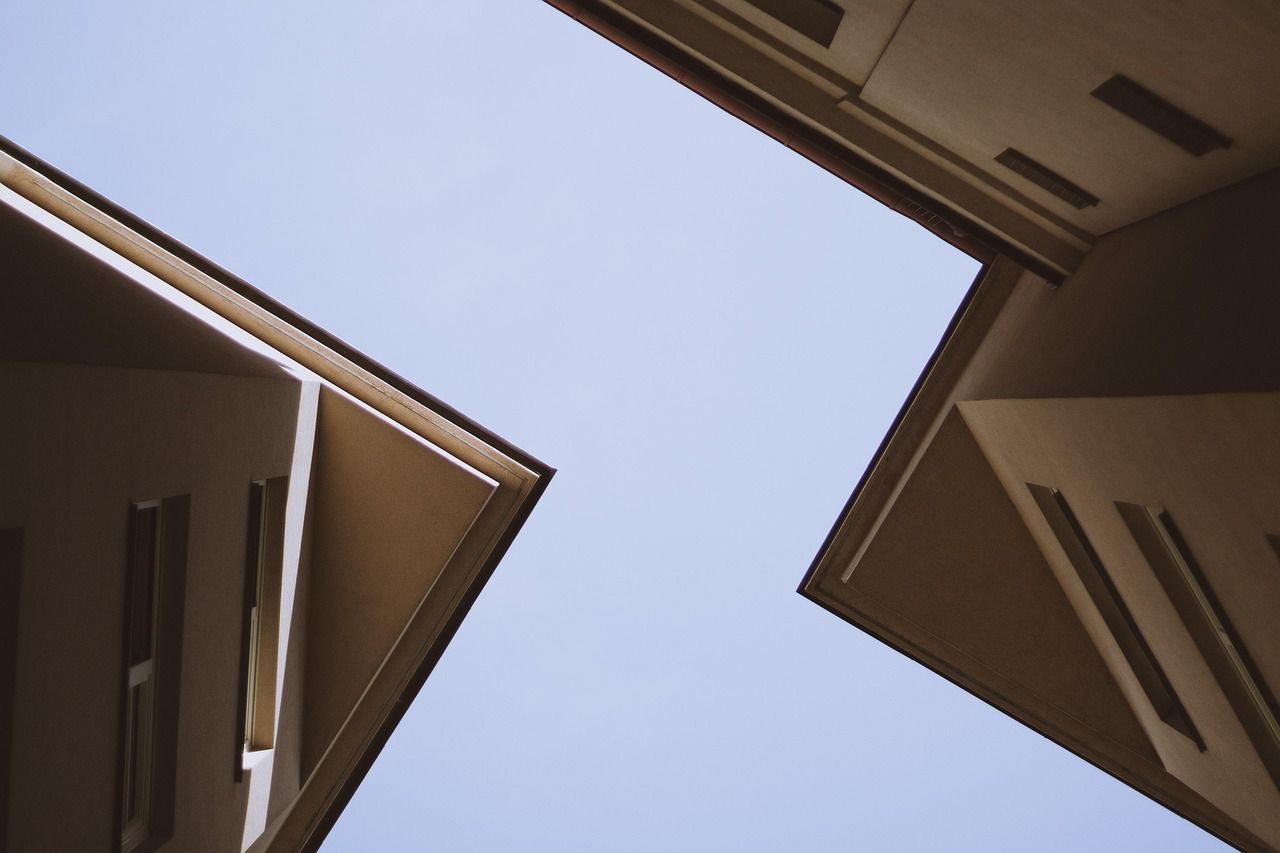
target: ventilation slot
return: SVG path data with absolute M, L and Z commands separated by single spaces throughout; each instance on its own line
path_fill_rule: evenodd
M 1135 620 L 1064 496 L 1056 489 L 1036 484 L 1028 484 L 1028 488 L 1086 591 L 1158 715 L 1165 723 L 1191 740 L 1201 751 L 1205 750 L 1204 742 L 1139 628 Z
M 794 30 L 825 47 L 829 47 L 843 18 L 844 10 L 828 0 L 746 0 L 750 4 Z
M 996 161 L 1076 208 L 1081 209 L 1095 206 L 1099 203 L 1099 199 L 1043 165 L 1012 148 L 1007 148 L 995 157 Z
M 1233 709 L 1273 780 L 1280 786 L 1280 707 L 1223 605 L 1169 513 L 1160 509 L 1118 501 L 1117 508 Z
M 1094 90 L 1091 95 L 1195 156 L 1200 156 L 1212 150 L 1229 148 L 1233 140 L 1192 116 L 1123 75 L 1115 75 Z
M 896 208 L 914 220 L 930 228 L 936 229 L 941 228 L 954 232 L 954 230 L 945 219 L 922 205 L 903 199 Z

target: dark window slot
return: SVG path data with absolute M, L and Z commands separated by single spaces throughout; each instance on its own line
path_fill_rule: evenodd
M 1257 752 L 1276 784 L 1280 787 L 1280 709 L 1241 638 L 1178 527 L 1168 512 L 1136 504 L 1117 502 L 1118 510 L 1244 727 Z
M 1047 167 L 1015 149 L 1007 148 L 994 158 L 997 162 L 1077 209 L 1082 209 L 1098 205 L 1100 199 Z
M 1028 484 L 1033 497 L 1115 640 L 1160 719 L 1195 743 L 1200 750 L 1204 750 L 1203 740 L 1141 632 L 1131 613 L 1064 496 L 1057 490 L 1042 485 Z
M 1116 74 L 1090 93 L 1099 100 L 1193 155 L 1201 156 L 1211 151 L 1230 147 L 1233 142 L 1230 138 L 1125 76 Z
M 844 10 L 828 0 L 747 0 L 747 2 L 794 30 L 825 47 L 829 47 L 842 21 Z

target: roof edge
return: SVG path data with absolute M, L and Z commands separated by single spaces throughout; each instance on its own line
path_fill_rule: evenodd
M 985 281 L 996 272 L 997 259 L 985 265 L 978 271 L 953 314 L 946 328 L 869 461 L 853 490 L 840 511 L 805 573 L 797 589 L 800 594 L 809 597 L 808 589 L 820 568 L 824 564 L 837 537 L 849 519 L 867 487 L 872 477 L 888 454 L 890 448 L 921 399 L 926 386 L 933 377 L 947 349 L 952 346 L 962 322 L 968 313 Z
M 482 425 L 263 292 L 243 279 L 112 201 L 4 136 L 0 134 L 0 152 L 9 156 L 65 191 L 107 215 L 165 251 L 226 287 L 276 318 L 301 332 L 459 428 L 474 435 L 531 471 L 541 480 L 554 474 L 555 469 Z
M 986 265 L 1002 254 L 1050 282 L 1059 283 L 1065 278 L 1062 272 L 1003 238 L 970 217 L 914 187 L 867 158 L 838 143 L 733 80 L 680 45 L 661 38 L 599 0 L 544 0 L 547 4 L 620 47 L 732 115 L 750 125 Z
M 552 480 L 556 470 L 369 357 L 200 254 L 0 134 L 0 152 L 67 193 L 90 206 L 256 306 L 279 321 L 290 326 L 417 403 L 455 427 L 471 435 L 534 474 L 531 485 L 418 666 L 413 672 L 336 792 L 312 823 L 311 830 L 299 850 L 317 851 L 420 690 Z
M 313 823 L 309 834 L 299 849 L 303 853 L 317 853 L 330 832 L 432 672 L 522 527 L 548 486 L 555 472 L 551 469 L 545 477 L 540 476 L 506 530 L 493 549 L 425 656 L 421 665 L 413 674 L 370 740 L 368 747 L 360 756 L 324 810 Z
M 1155 787 L 1145 787 L 1072 746 L 1061 733 L 1045 731 L 1004 707 L 993 698 L 965 684 L 929 660 L 880 633 L 869 624 L 864 624 L 803 588 L 799 592 L 803 597 L 892 650 L 904 656 L 1005 716 L 1078 758 L 1110 777 L 1228 845 L 1239 850 L 1262 850 L 1269 849 L 1261 840 L 1246 830 L 1217 823 L 1201 810 L 1195 810 L 1195 816 L 1186 813 L 1192 809 L 1185 805 L 1180 809 L 1169 792 L 1163 789 L 1156 793 Z
M 884 466 L 913 453 L 919 443 L 932 440 L 926 426 L 949 410 L 948 400 L 957 379 L 990 329 L 989 323 L 965 324 L 971 310 L 983 315 L 993 307 L 1002 307 L 1018 282 L 1002 278 L 1021 269 L 1008 269 L 1009 260 L 999 258 L 980 269 L 947 327 L 813 559 L 796 591 L 799 595 L 1010 718 L 1225 843 L 1239 849 L 1267 849 L 1255 835 L 1233 821 L 1222 822 L 1194 800 L 1198 795 L 1188 787 L 1189 799 L 1168 787 L 1149 783 L 1097 753 L 1075 744 L 1069 733 L 1042 720 L 1038 726 L 1025 709 L 976 683 L 969 684 L 947 669 L 944 663 L 929 659 L 928 652 L 877 623 L 875 612 L 852 612 L 822 592 L 819 573 L 832 570 L 828 560 L 866 493 L 886 485 L 873 482 Z M 889 479 L 896 481 L 913 473 L 909 467 L 897 472 L 886 472 Z M 986 283 L 1008 289 L 993 295 L 982 292 Z M 997 306 L 982 306 L 980 299 L 998 301 Z M 902 434 L 908 431 L 918 431 L 914 440 Z M 960 371 L 948 376 L 938 374 L 950 370 Z M 874 527 L 866 535 L 874 536 Z

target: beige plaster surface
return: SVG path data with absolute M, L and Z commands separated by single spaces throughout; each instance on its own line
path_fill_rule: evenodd
M 1250 849 L 1280 849 L 1274 828 L 1274 784 L 1267 776 L 1225 701 L 1184 629 L 1167 622 L 1174 614 L 1156 580 L 1125 577 L 1137 602 L 1135 618 L 1152 629 L 1172 668 L 1196 726 L 1213 730 L 1214 747 L 1203 756 L 1156 718 L 1111 639 L 1060 562 L 1061 552 L 1039 542 L 1063 588 L 1160 760 L 1152 765 L 1122 759 L 1099 739 L 1036 707 L 1018 680 L 1001 680 L 979 662 L 948 664 L 948 646 L 936 639 L 958 623 L 943 612 L 910 624 L 877 599 L 858 598 L 858 575 L 924 467 L 936 429 L 958 403 L 966 414 L 1023 401 L 1039 420 L 1008 416 L 999 438 L 979 439 L 1005 483 L 1037 540 L 1045 533 L 1024 482 L 1061 487 L 1074 507 L 1082 488 L 1080 519 L 1090 531 L 1097 526 L 1112 559 L 1129 566 L 1138 552 L 1114 508 L 1115 500 L 1168 507 L 1188 537 L 1201 563 L 1227 567 L 1223 594 L 1275 692 L 1279 643 L 1269 626 L 1278 610 L 1276 554 L 1267 541 L 1280 499 L 1275 490 L 1271 404 L 1241 402 L 1280 389 L 1280 340 L 1274 320 L 1280 313 L 1280 256 L 1273 229 L 1280 216 L 1280 172 L 1269 172 L 1128 226 L 1102 238 L 1075 274 L 1053 289 L 1027 273 L 1012 284 L 1007 260 L 991 266 L 970 309 L 990 322 L 961 322 L 806 584 L 805 592 L 1037 729 L 1229 840 Z M 905 600 L 948 576 L 926 570 L 939 531 L 898 552 L 891 572 L 899 572 Z M 1020 481 L 996 464 L 1002 453 L 1017 451 L 1040 467 L 1019 472 Z M 1135 404 L 1130 398 L 1166 400 L 1145 405 L 1147 415 L 1123 415 Z M 929 522 L 948 529 L 954 521 L 935 506 Z M 1068 449 L 1055 469 L 1055 440 Z M 964 642 L 980 642 L 985 634 L 979 625 Z M 1100 483 L 1117 492 L 1101 503 Z M 840 578 L 848 573 L 854 589 L 845 593 Z M 971 509 L 945 508 L 958 519 Z
M 955 413 L 946 420 L 845 586 L 857 599 L 867 598 L 918 625 L 954 654 L 957 666 L 973 660 L 1076 719 L 1102 739 L 1115 742 L 1153 762 L 1154 751 L 1006 492 L 962 419 Z
M 109 850 L 114 832 L 127 524 L 130 502 L 177 495 L 191 495 L 178 751 L 177 832 L 171 849 L 214 852 L 238 848 L 243 825 L 244 789 L 232 784 L 245 527 L 249 480 L 289 472 L 299 384 L 286 380 L 96 367 L 0 364 L 0 527 L 23 527 L 25 542 L 14 728 L 13 775 L 20 780 L 10 802 L 9 850 Z
M 1280 431 L 1280 393 L 1157 397 L 991 401 L 960 403 L 963 415 L 1050 562 L 1097 645 L 1105 650 L 1113 644 L 1035 507 L 1024 484 L 1034 482 L 1052 486 L 1064 493 L 1205 742 L 1205 752 L 1160 721 L 1139 689 L 1126 692 L 1165 769 L 1280 849 L 1280 794 L 1225 695 L 1118 512 L 1116 500 L 1157 507 L 1170 512 L 1266 682 L 1280 689 L 1280 563 L 1266 536 L 1280 526 L 1280 453 L 1274 443 Z M 1135 681 L 1121 655 L 1106 655 L 1116 680 Z
M 1014 291 L 955 386 L 958 399 L 1157 395 L 1280 389 L 1280 340 L 1275 321 L 1280 311 L 1280 246 L 1275 235 L 1280 216 L 1280 171 L 1273 171 L 1113 233 L 1100 241 L 1075 275 L 1057 289 L 1043 286 L 1030 277 Z
M 230 344 L 225 337 L 178 306 L 141 286 L 134 279 L 87 253 L 71 250 L 64 239 L 9 205 L 0 202 L 0 361 L 39 362 L 191 371 L 206 373 L 280 378 L 289 375 L 268 357 Z
M 862 92 L 862 98 L 1067 220 L 1099 235 L 1280 165 L 1280 51 L 1280 7 L 1265 0 L 1192 0 L 1173 7 L 1160 0 L 1118 3 L 1096 0 L 1040 3 L 1006 0 L 963 3 L 915 0 Z M 1121 72 L 1234 140 L 1232 147 L 1195 157 L 1091 96 L 1092 89 Z M 1102 199 L 1099 206 L 1077 210 L 993 161 L 1007 147 L 1016 148 Z

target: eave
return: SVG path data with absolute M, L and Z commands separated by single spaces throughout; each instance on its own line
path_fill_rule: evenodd
M 550 5 L 720 107 L 985 264 L 1002 255 L 1049 281 L 1059 282 L 1076 268 L 1093 239 L 1028 206 L 1013 204 L 1008 196 L 977 189 L 979 183 L 944 152 L 932 151 L 929 142 L 856 105 L 851 82 L 840 80 L 815 85 L 812 73 L 798 73 L 799 57 L 776 58 L 786 47 L 770 43 L 768 50 L 758 50 L 752 40 L 732 38 L 672 0 L 546 0 Z
M 419 623 L 417 614 L 389 655 L 316 771 L 305 782 L 298 800 L 253 848 L 274 850 L 317 850 L 412 702 L 554 475 L 555 470 L 206 258 L 8 140 L 0 136 L 0 184 L 254 336 L 360 402 L 497 481 L 500 486 L 475 527 L 490 533 L 466 539 L 450 562 L 468 567 L 444 623 Z
M 947 417 L 961 400 L 958 384 L 1016 286 L 1044 286 L 1016 264 L 1002 257 L 980 270 L 941 339 L 808 568 L 797 590 L 800 595 L 926 668 L 1227 843 L 1242 850 L 1269 850 L 1270 846 L 1182 782 L 1135 753 L 1113 743 L 1100 746 L 1097 734 L 1016 683 L 973 662 L 958 663 L 953 651 L 928 630 L 875 600 L 844 588 Z

